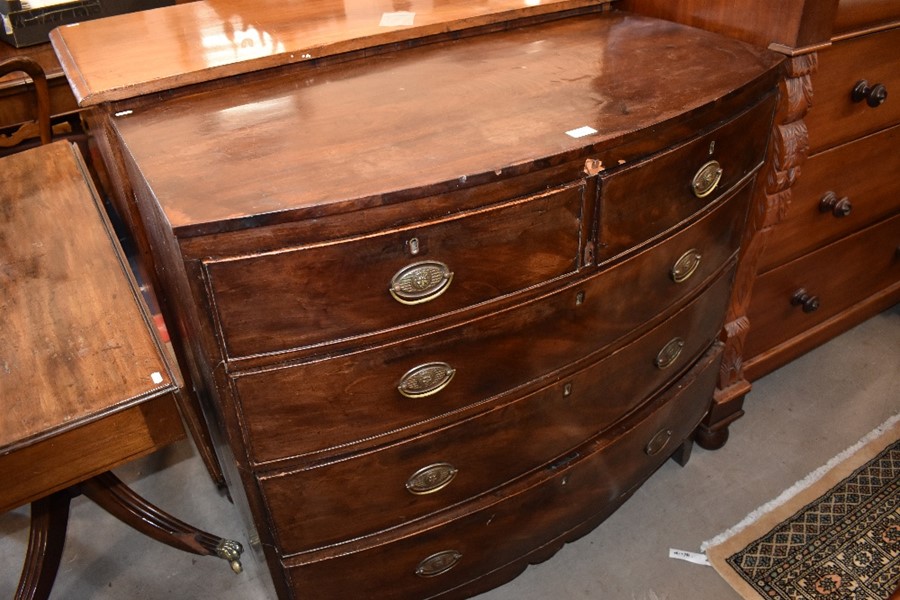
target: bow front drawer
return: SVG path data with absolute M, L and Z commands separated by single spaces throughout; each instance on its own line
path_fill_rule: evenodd
M 691 226 L 651 248 L 585 280 L 521 304 L 446 329 L 339 356 L 310 360 L 232 374 L 232 388 L 244 419 L 251 457 L 261 463 L 347 445 L 416 426 L 458 413 L 463 409 L 510 391 L 588 357 L 663 320 L 675 304 L 683 303 L 718 279 L 704 296 L 727 297 L 730 279 L 720 277 L 737 249 L 750 191 L 747 186 Z M 710 311 L 719 321 L 722 317 L 721 309 Z
M 597 254 L 600 262 L 639 246 L 699 213 L 709 204 L 723 197 L 762 163 L 767 139 L 764 133 L 770 126 L 775 99 L 770 98 L 714 130 L 647 160 L 612 171 L 601 178 L 600 227 Z M 754 131 L 759 135 L 747 135 Z
M 204 265 L 224 351 L 230 358 L 281 351 L 382 331 L 426 319 L 480 303 L 574 272 L 579 266 L 584 183 L 578 184 L 492 207 L 461 213 L 407 227 L 260 254 L 208 261 Z
M 447 589 L 463 585 L 523 557 L 529 550 L 582 535 L 626 500 L 636 487 L 674 452 L 677 444 L 691 434 L 707 409 L 717 373 L 718 351 L 712 350 L 674 386 L 637 411 L 629 420 L 568 452 L 519 481 L 434 522 L 418 523 L 415 532 L 406 527 L 372 539 L 364 539 L 315 552 L 286 556 L 281 559 L 287 569 L 295 598 L 347 598 L 344 580 L 351 573 L 358 585 L 353 594 L 367 598 L 430 598 Z M 479 590 L 464 590 L 458 597 L 468 597 Z M 595 502 L 577 501 L 588 494 Z
M 394 527 L 469 499 L 524 474 L 610 427 L 687 369 L 715 341 L 728 298 L 727 273 L 713 287 L 669 319 L 634 342 L 590 366 L 517 400 L 497 405 L 486 412 L 423 436 L 416 436 L 373 452 L 364 452 L 353 457 L 260 477 L 260 486 L 274 522 L 278 523 L 279 544 L 287 553 L 319 547 Z

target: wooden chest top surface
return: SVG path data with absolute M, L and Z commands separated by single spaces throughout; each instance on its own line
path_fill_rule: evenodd
M 588 156 L 592 148 L 610 148 L 647 133 L 641 131 L 716 103 L 744 86 L 771 89 L 779 55 L 684 26 L 616 12 L 584 16 L 324 66 L 298 65 L 151 102 L 117 105 L 113 126 L 178 235 L 193 235 L 353 210 L 387 203 L 402 192 L 441 184 L 448 190 Z M 584 126 L 596 131 L 582 138 L 567 134 Z

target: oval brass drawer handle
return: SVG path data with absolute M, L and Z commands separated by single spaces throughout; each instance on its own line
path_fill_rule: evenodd
M 449 463 L 443 462 L 430 465 L 422 468 L 418 470 L 410 476 L 406 483 L 406 489 L 411 493 L 415 495 L 427 495 L 438 491 L 449 485 L 458 473 L 458 469 Z
M 417 366 L 411 369 L 403 375 L 397 388 L 402 395 L 408 398 L 423 398 L 436 394 L 448 386 L 457 371 L 445 362 L 432 362 Z
M 673 266 L 671 272 L 671 276 L 674 282 L 681 283 L 688 280 L 697 270 L 700 265 L 702 256 L 698 249 L 690 249 L 680 256 Z
M 709 195 L 715 190 L 719 183 L 723 174 L 723 170 L 720 165 L 716 160 L 712 160 L 703 165 L 697 172 L 694 177 L 692 183 L 692 188 L 696 197 L 703 198 Z
M 429 577 L 434 577 L 445 573 L 454 567 L 462 557 L 462 554 L 454 550 L 445 550 L 434 554 L 422 560 L 417 567 L 415 572 L 417 576 L 426 578 Z
M 650 456 L 656 455 L 664 449 L 668 444 L 672 435 L 672 430 L 668 429 L 663 429 L 656 433 L 648 443 L 645 449 L 646 454 Z
M 665 369 L 674 364 L 684 348 L 685 342 L 682 338 L 676 337 L 669 341 L 659 352 L 655 360 L 655 364 L 658 369 Z
M 421 261 L 407 266 L 401 269 L 392 277 L 389 290 L 393 298 L 402 304 L 409 305 L 421 304 L 437 298 L 447 290 L 453 278 L 453 273 L 446 264 L 438 261 Z

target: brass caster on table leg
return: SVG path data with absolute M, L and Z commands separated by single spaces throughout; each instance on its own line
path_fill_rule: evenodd
M 216 555 L 221 558 L 229 562 L 232 570 L 236 573 L 242 573 L 242 566 L 240 561 L 240 557 L 243 551 L 243 547 L 239 542 L 231 540 L 223 539 L 216 548 Z

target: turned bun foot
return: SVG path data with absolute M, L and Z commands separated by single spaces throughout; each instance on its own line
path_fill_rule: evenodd
M 695 441 L 700 447 L 706 450 L 717 450 L 723 447 L 729 438 L 729 430 L 727 426 L 715 429 L 711 429 L 701 426 L 695 433 Z

